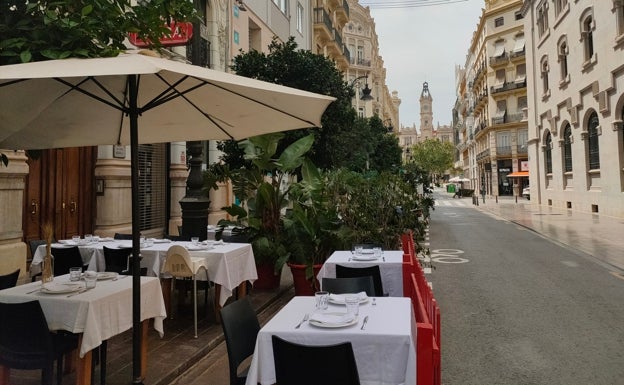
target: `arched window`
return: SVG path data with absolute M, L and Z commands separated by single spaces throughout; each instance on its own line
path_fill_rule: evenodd
M 569 124 L 567 124 L 564 129 L 563 132 L 564 144 L 563 148 L 564 168 L 564 172 L 571 172 L 573 168 L 572 163 L 572 132 L 571 128 Z
M 581 35 L 583 41 L 585 57 L 585 61 L 591 60 L 594 54 L 593 35 L 593 31 L 595 26 L 594 21 L 592 15 L 588 15 L 584 20 L 583 18 Z
M 567 41 L 562 40 L 559 46 L 558 55 L 560 66 L 561 81 L 566 81 L 568 74 L 568 48 Z
M 550 132 L 548 132 L 545 141 L 545 152 L 544 150 L 545 160 L 546 174 L 551 174 L 552 172 L 552 137 Z
M 593 112 L 590 117 L 588 121 L 588 125 L 587 129 L 588 135 L 588 140 L 589 170 L 596 170 L 600 169 L 599 144 L 598 140 L 599 138 L 598 131 L 599 121 L 597 113 Z
M 549 70 L 548 61 L 545 57 L 542 62 L 541 67 L 541 72 L 543 87 L 543 95 L 547 95 L 549 90 L 549 81 L 548 74 Z

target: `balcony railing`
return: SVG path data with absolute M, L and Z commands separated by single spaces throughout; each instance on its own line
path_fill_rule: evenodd
M 518 122 L 522 121 L 524 117 L 524 115 L 521 111 L 520 113 L 511 113 L 513 114 L 506 113 L 501 116 L 494 117 L 491 119 L 492 125 L 496 125 L 500 124 Z
M 511 150 L 511 146 L 497 146 L 496 148 L 496 152 L 498 156 L 503 155 L 511 155 L 512 151 Z
M 332 31 L 333 27 L 331 19 L 329 15 L 325 9 L 323 8 L 315 8 L 314 11 L 314 23 L 317 24 L 324 24 L 328 31 Z
M 511 60 L 512 59 L 524 56 L 526 55 L 525 51 L 526 51 L 524 47 L 520 50 L 510 52 L 509 56 Z
M 490 152 L 489 148 L 485 150 L 478 153 L 476 157 L 476 160 L 479 161 L 483 159 L 487 158 L 490 156 Z
M 491 94 L 495 94 L 503 92 L 526 87 L 526 79 L 524 79 L 524 80 L 516 82 L 517 81 L 509 82 L 505 82 L 501 85 L 497 86 L 491 86 L 490 89 Z
M 516 146 L 516 150 L 517 154 L 521 155 L 526 154 L 528 153 L 528 149 L 527 144 L 522 144 L 524 145 L 518 145 Z
M 350 60 L 350 64 L 355 65 L 361 66 L 365 66 L 370 67 L 371 65 L 371 61 L 370 59 L 356 58 L 351 58 Z
M 505 52 L 499 56 L 493 56 L 489 58 L 490 67 L 500 65 L 507 63 L 509 60 L 508 54 Z

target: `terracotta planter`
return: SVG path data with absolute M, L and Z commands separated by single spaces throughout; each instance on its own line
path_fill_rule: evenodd
M 320 285 L 316 277 L 318 274 L 323 264 L 313 265 L 314 283 L 313 287 L 312 282 L 306 279 L 305 274 L 306 265 L 294 264 L 288 263 L 289 268 L 290 267 L 293 278 L 293 282 L 296 296 L 312 296 L 319 289 Z
M 257 272 L 258 278 L 253 284 L 253 289 L 264 290 L 273 290 L 279 288 L 281 278 L 281 274 L 275 274 L 274 270 L 274 266 L 271 264 L 265 264 L 263 265 L 256 265 Z

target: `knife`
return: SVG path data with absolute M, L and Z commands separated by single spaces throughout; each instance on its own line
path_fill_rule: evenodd
M 364 329 L 367 323 L 369 317 L 367 316 L 365 316 L 363 322 L 362 327 L 361 325 L 361 330 L 365 330 Z

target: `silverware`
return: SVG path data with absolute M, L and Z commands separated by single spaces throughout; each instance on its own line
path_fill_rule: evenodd
M 301 321 L 297 324 L 295 328 L 297 329 L 301 327 L 300 326 L 305 322 L 308 321 L 309 317 L 309 314 L 306 313 Z
M 364 329 L 367 323 L 369 316 L 365 316 L 363 322 L 362 327 L 361 325 L 361 330 L 365 330 Z
M 78 291 L 73 293 L 66 296 L 67 298 L 72 297 L 76 295 L 78 295 L 90 290 L 94 288 L 83 288 Z

